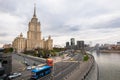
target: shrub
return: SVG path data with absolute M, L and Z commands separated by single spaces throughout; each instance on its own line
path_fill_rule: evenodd
M 89 59 L 88 55 L 84 55 L 84 59 L 82 60 L 87 61 Z

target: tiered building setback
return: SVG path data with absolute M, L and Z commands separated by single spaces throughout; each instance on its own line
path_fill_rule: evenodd
M 21 52 L 25 50 L 32 50 L 36 48 L 47 49 L 48 50 L 52 50 L 53 48 L 53 40 L 52 40 L 50 35 L 47 40 L 41 38 L 41 26 L 40 22 L 39 22 L 37 17 L 36 14 L 36 7 L 34 7 L 34 11 L 33 18 L 31 20 L 28 25 L 27 38 L 24 38 L 22 34 L 22 33 L 17 37 L 15 38 L 12 44 L 14 49 L 18 52 Z

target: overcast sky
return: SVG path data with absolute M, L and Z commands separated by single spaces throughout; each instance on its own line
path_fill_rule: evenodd
M 98 43 L 115 43 L 118 41 L 120 41 L 120 0 L 0 0 L 0 46 L 1 46 L 6 43 L 12 43 L 12 42 L 14 39 L 16 37 L 22 32 L 25 38 L 27 35 L 28 27 L 28 23 L 31 19 L 33 15 L 34 3 L 36 3 L 37 11 L 37 16 L 41 24 L 42 37 L 48 38 L 48 35 L 51 35 L 54 41 L 54 45 L 61 45 L 61 46 L 65 45 L 65 42 L 70 40 L 70 38 L 74 38 L 77 40 L 83 40 L 87 43 L 88 43 L 92 42 L 93 44 Z

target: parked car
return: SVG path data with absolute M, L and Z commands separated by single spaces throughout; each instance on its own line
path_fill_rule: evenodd
M 8 76 L 10 80 L 11 79 L 12 79 L 22 75 L 21 73 L 13 73 Z

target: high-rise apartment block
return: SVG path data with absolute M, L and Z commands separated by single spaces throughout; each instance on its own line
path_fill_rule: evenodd
M 85 46 L 84 41 L 77 41 L 77 44 L 75 46 L 75 38 L 71 38 L 70 41 L 71 42 L 66 42 L 66 48 L 69 49 L 80 50 L 84 50 Z M 72 44 L 69 44 L 70 43 Z
M 75 44 L 75 38 L 71 38 L 71 46 L 74 46 Z

